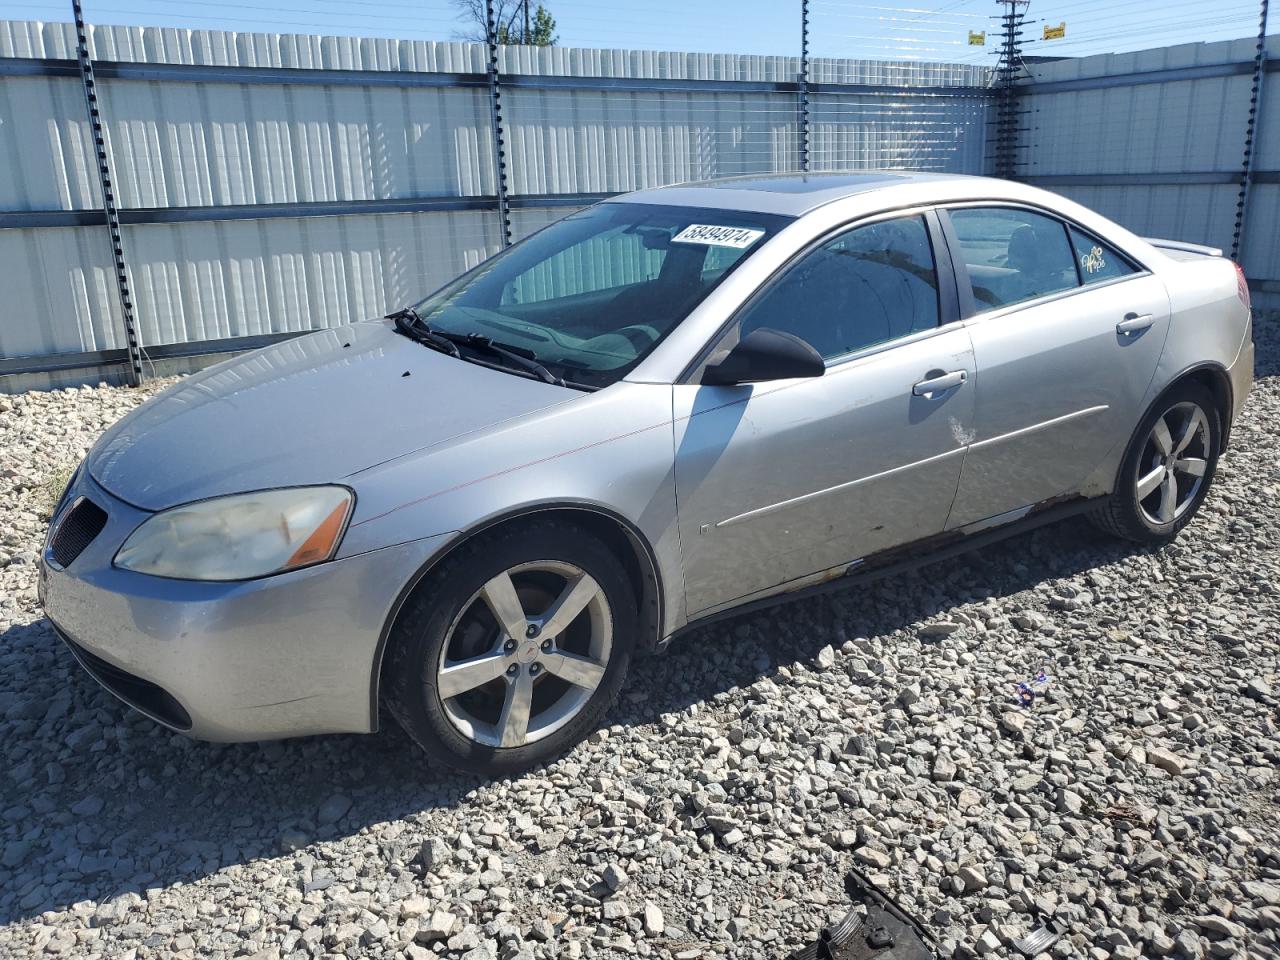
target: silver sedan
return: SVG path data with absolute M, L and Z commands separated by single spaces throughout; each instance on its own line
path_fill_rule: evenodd
M 887 173 L 737 179 L 636 192 L 569 215 L 389 318 L 306 335 L 220 364 L 173 386 L 110 429 L 86 458 L 57 508 L 43 556 L 41 592 L 48 616 L 84 667 L 121 699 L 170 727 L 205 739 L 240 740 L 376 729 L 384 706 L 434 759 L 497 774 L 549 759 L 598 725 L 636 656 L 720 615 L 886 574 L 1077 512 L 1120 536 L 1151 544 L 1173 539 L 1200 507 L 1252 381 L 1253 351 L 1248 291 L 1240 269 L 1211 248 L 1142 239 L 1075 203 L 1032 187 L 988 179 Z

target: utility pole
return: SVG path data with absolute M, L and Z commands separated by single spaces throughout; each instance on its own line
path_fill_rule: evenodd
M 1022 69 L 1022 29 L 1029 0 L 999 0 L 1005 11 L 1001 16 L 1002 40 L 997 78 L 998 93 L 996 103 L 995 176 L 1007 179 L 1014 178 L 1020 165 L 1017 160 L 1018 140 L 1021 129 L 1019 125 L 1018 93 L 1015 82 Z
M 531 43 L 531 27 L 529 5 L 529 0 L 523 0 L 523 14 L 524 26 L 522 39 L 522 43 L 527 45 Z

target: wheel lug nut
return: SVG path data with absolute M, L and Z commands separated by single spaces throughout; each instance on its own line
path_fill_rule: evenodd
M 541 630 L 537 624 L 529 624 L 526 631 L 527 638 L 536 638 Z
M 514 676 L 518 673 L 519 669 L 517 665 L 513 664 L 506 671 L 509 676 Z
M 541 671 L 541 667 L 538 663 L 534 663 L 530 665 L 529 671 L 531 676 L 535 676 Z
M 504 644 L 504 651 L 509 653 L 513 652 L 516 648 L 517 644 L 513 639 L 508 639 Z
M 541 650 L 544 652 L 550 652 L 552 648 L 552 641 L 549 639 L 542 641 Z

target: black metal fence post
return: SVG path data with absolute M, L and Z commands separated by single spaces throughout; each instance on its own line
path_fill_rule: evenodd
M 512 243 L 512 235 L 509 206 L 505 143 L 501 104 L 501 94 L 498 64 L 498 33 L 493 0 L 486 0 L 486 38 L 492 131 L 495 155 L 495 173 L 498 210 L 502 232 L 502 243 L 505 248 Z
M 1003 39 L 999 63 L 996 77 L 999 89 L 996 105 L 996 124 L 994 172 L 997 177 L 1009 179 L 1014 177 L 1019 165 L 1017 159 L 1019 128 L 1019 114 L 1018 93 L 1015 82 L 1022 65 L 1022 52 L 1021 48 L 1023 15 L 1020 8 L 1026 6 L 1027 0 L 998 0 L 1006 9 L 1001 18 Z
M 1250 106 L 1246 124 L 1240 188 L 1238 198 L 1231 250 L 1231 259 L 1239 261 L 1244 243 L 1251 189 L 1254 176 L 1254 158 L 1266 73 L 1267 60 L 1266 41 L 1269 0 L 1260 0 L 1259 26 L 1252 78 Z
M 71 0 L 77 39 L 77 60 L 93 139 L 104 212 L 111 243 L 115 278 L 121 305 L 126 344 L 126 357 L 128 368 L 128 382 L 134 386 L 140 385 L 144 378 L 141 347 L 138 339 L 117 209 L 92 60 L 89 53 L 87 31 L 84 21 L 81 0 Z
M 809 35 L 809 0 L 801 0 L 801 65 L 799 89 L 800 101 L 800 167 L 803 172 L 810 171 L 810 135 L 809 89 L 810 75 Z

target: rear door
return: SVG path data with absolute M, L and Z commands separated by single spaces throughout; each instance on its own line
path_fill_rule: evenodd
M 733 386 L 681 384 L 674 388 L 677 499 L 689 615 L 828 572 L 884 548 L 941 532 L 954 497 L 973 409 L 973 360 L 967 332 L 960 321 L 949 261 L 933 254 L 942 245 L 936 219 L 916 213 L 847 228 L 818 243 L 775 277 L 739 314 L 712 354 L 725 350 L 753 328 L 768 327 L 800 335 L 823 355 L 828 367 L 820 378 Z
M 1169 328 L 1169 299 L 1162 282 L 1103 241 L 1045 211 L 1019 206 L 967 205 L 944 213 L 977 367 L 975 398 L 975 436 L 966 454 L 958 494 L 947 527 L 954 528 L 1078 491 L 1087 478 L 1122 449 L 1137 421 Z

